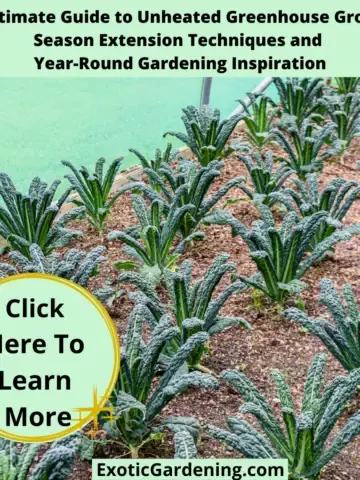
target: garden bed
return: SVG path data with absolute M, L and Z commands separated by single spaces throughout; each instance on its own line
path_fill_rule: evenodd
M 230 298 L 221 312 L 233 316 L 240 316 L 249 322 L 254 330 L 250 332 L 236 325 L 212 337 L 209 354 L 205 358 L 203 364 L 217 374 L 226 369 L 235 369 L 243 371 L 265 395 L 270 404 L 276 408 L 279 404 L 274 384 L 269 374 L 274 367 L 280 369 L 287 377 L 299 408 L 302 398 L 302 390 L 310 361 L 319 352 L 328 352 L 318 339 L 282 317 L 281 311 L 263 297 L 259 308 L 255 308 L 252 292 L 248 290 Z M 327 313 L 317 301 L 320 278 L 330 278 L 339 288 L 348 282 L 352 285 L 355 295 L 360 299 L 360 275 L 358 268 L 360 261 L 360 239 L 355 236 L 352 240 L 338 244 L 334 257 L 310 269 L 303 279 L 309 287 L 302 294 L 308 315 L 314 318 Z M 228 384 L 222 383 L 218 391 L 189 390 L 166 408 L 165 414 L 196 417 L 202 425 L 225 426 L 226 416 L 236 415 L 242 402 L 241 398 Z M 204 241 L 194 243 L 183 257 L 194 260 L 194 275 L 199 278 L 212 263 L 218 253 L 227 252 L 238 267 L 237 272 L 247 276 L 255 272 L 255 268 L 248 255 L 248 248 L 240 237 L 232 238 L 230 227 L 212 226 L 202 228 L 206 235 Z M 321 476 L 322 480 L 355 480 L 359 478 L 360 462 L 360 438 L 358 437 L 328 465 Z M 319 179 L 321 187 L 333 178 L 340 177 L 350 180 L 359 180 L 359 171 L 356 167 L 356 162 L 360 157 L 360 143 L 354 139 L 351 148 L 344 158 L 344 166 L 338 162 L 328 163 Z M 100 274 L 92 280 L 92 286 L 100 286 L 109 278 L 116 280 L 118 273 L 112 266 L 113 262 L 124 257 L 121 242 L 109 242 L 104 234 L 102 242 L 107 248 L 107 260 L 101 265 Z M 135 223 L 135 216 L 131 207 L 130 194 L 126 194 L 117 201 L 108 220 L 107 230 L 121 230 Z M 241 201 L 227 207 L 248 227 L 260 215 L 240 190 L 233 189 L 227 197 L 244 197 Z M 222 458 L 239 457 L 238 453 L 203 434 L 198 449 L 199 457 Z M 150 443 L 138 452 L 141 458 L 173 458 L 173 442 L 169 433 L 162 441 Z M 110 311 L 121 340 L 126 329 L 128 317 L 133 305 L 124 294 L 113 306 Z M 225 160 L 225 165 L 218 180 L 214 186 L 215 190 L 229 179 L 247 174 L 244 166 L 233 154 Z M 84 237 L 71 245 L 87 250 L 99 244 L 99 236 L 85 221 L 79 225 L 84 232 Z M 125 450 L 115 444 L 104 447 L 98 447 L 95 456 L 99 458 L 118 458 L 126 455 Z M 346 375 L 340 364 L 328 353 L 326 382 L 338 375 Z M 78 461 L 75 465 L 72 476 L 73 480 L 90 479 L 91 464 Z M 350 416 L 360 409 L 360 393 L 349 405 L 333 433 L 337 432 Z M 356 201 L 345 219 L 346 226 L 360 221 L 360 202 Z M 226 283 L 222 282 L 219 291 Z

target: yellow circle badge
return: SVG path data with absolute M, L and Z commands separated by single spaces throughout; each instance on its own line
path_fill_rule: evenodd
M 86 290 L 70 281 L 44 274 L 23 274 L 0 280 L 0 435 L 10 440 L 25 442 L 38 442 L 51 441 L 65 436 L 83 427 L 97 416 L 107 401 L 117 380 L 120 358 L 120 349 L 117 335 L 111 319 L 102 304 Z

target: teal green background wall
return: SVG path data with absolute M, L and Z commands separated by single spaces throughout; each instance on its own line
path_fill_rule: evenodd
M 66 159 L 80 165 L 90 166 L 102 156 L 110 160 L 124 155 L 123 169 L 136 164 L 138 159 L 127 150 L 135 148 L 150 156 L 157 147 L 163 148 L 168 140 L 161 137 L 166 130 L 183 130 L 181 119 L 181 108 L 190 104 L 199 105 L 202 79 L 198 78 L 114 78 L 110 79 L 102 78 L 43 79 L 29 78 L 0 78 L 0 127 L 1 131 L 0 154 L 0 170 L 10 175 L 19 189 L 24 190 L 35 174 L 48 181 L 63 177 L 67 170 L 61 164 L 61 160 Z M 229 115 L 239 103 L 234 100 L 245 97 L 247 91 L 254 89 L 261 78 L 214 78 L 211 96 L 211 105 L 220 108 L 223 116 Z M 269 91 L 275 91 L 271 86 Z

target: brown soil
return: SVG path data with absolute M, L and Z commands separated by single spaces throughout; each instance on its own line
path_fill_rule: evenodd
M 309 363 L 315 354 L 326 350 L 321 342 L 308 333 L 304 333 L 294 324 L 282 318 L 281 313 L 265 299 L 259 310 L 255 309 L 250 290 L 231 297 L 221 313 L 245 318 L 254 327 L 251 332 L 235 326 L 211 338 L 210 351 L 203 363 L 217 374 L 226 369 L 237 369 L 245 372 L 263 393 L 279 414 L 279 402 L 270 373 L 276 367 L 286 374 L 299 408 L 301 403 L 303 387 Z M 353 286 L 356 296 L 360 299 L 360 275 L 358 271 L 360 260 L 360 240 L 356 237 L 349 241 L 338 245 L 334 258 L 309 270 L 304 279 L 309 286 L 303 293 L 307 313 L 313 317 L 327 314 L 317 302 L 319 291 L 319 280 L 324 277 L 332 279 L 338 287 L 347 282 Z M 196 390 L 189 391 L 169 404 L 164 414 L 194 416 L 204 425 L 225 426 L 226 416 L 237 415 L 242 401 L 239 395 L 225 383 L 221 383 L 219 390 L 215 392 Z M 255 271 L 246 246 L 240 237 L 232 238 L 229 227 L 211 226 L 202 228 L 206 235 L 204 242 L 196 242 L 184 257 L 194 260 L 194 272 L 197 277 L 202 276 L 217 254 L 224 251 L 231 254 L 231 258 L 238 266 L 238 273 L 248 276 Z M 321 480 L 357 480 L 360 476 L 360 436 L 325 468 Z M 360 156 L 360 144 L 355 140 L 349 153 L 345 155 L 345 164 L 328 163 L 321 177 L 321 183 L 325 184 L 333 177 L 360 180 L 360 174 L 355 165 Z M 135 223 L 128 194 L 119 199 L 108 222 L 108 230 L 120 230 Z M 94 286 L 99 286 L 106 278 L 116 279 L 118 274 L 112 266 L 113 261 L 123 258 L 121 243 L 109 242 L 104 238 L 102 242 L 107 248 L 107 261 L 101 266 L 101 275 L 92 280 Z M 199 448 L 199 456 L 209 458 L 239 457 L 238 452 L 226 448 L 203 433 Z M 172 438 L 169 434 L 164 440 L 147 445 L 140 452 L 141 458 L 173 458 Z M 120 340 L 126 329 L 127 319 L 133 305 L 124 295 L 113 307 L 111 313 L 119 332 Z M 246 171 L 242 163 L 233 155 L 225 161 L 221 177 L 215 186 L 215 190 L 226 181 L 235 176 L 246 176 Z M 254 206 L 246 200 L 228 207 L 248 228 L 259 215 Z M 81 227 L 85 234 L 83 239 L 77 242 L 76 247 L 88 249 L 101 243 L 99 237 L 88 224 L 82 222 Z M 91 479 L 91 464 L 78 461 L 75 465 L 72 480 Z M 117 446 L 108 444 L 105 448 L 100 446 L 95 453 L 98 458 L 124 456 L 125 451 Z M 326 381 L 346 373 L 335 359 L 328 355 Z M 353 414 L 360 409 L 360 394 L 349 405 L 341 419 L 340 426 Z M 345 224 L 360 222 L 360 202 L 356 202 L 346 218 Z M 244 196 L 242 192 L 232 190 L 228 197 Z

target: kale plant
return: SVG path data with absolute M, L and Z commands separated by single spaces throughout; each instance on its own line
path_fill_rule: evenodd
M 101 158 L 96 163 L 94 173 L 89 172 L 87 168 L 83 166 L 78 170 L 69 161 L 62 161 L 63 164 L 72 170 L 72 174 L 64 175 L 69 181 L 73 188 L 77 193 L 79 197 L 72 197 L 70 201 L 77 206 L 85 207 L 88 221 L 100 232 L 103 230 L 105 221 L 117 199 L 126 191 L 134 188 L 137 184 L 128 184 L 118 190 L 109 201 L 109 196 L 122 162 L 122 158 L 117 159 L 112 162 L 105 174 L 104 169 L 105 159 Z
M 164 213 L 166 217 L 175 208 L 183 208 L 190 205 L 192 211 L 188 211 L 182 219 L 179 228 L 181 235 L 185 238 L 192 234 L 204 217 L 230 190 L 236 187 L 240 188 L 244 181 L 244 177 L 237 177 L 230 180 L 219 188 L 214 194 L 208 194 L 215 181 L 221 175 L 221 169 L 224 165 L 224 162 L 213 161 L 205 167 L 200 167 L 192 161 L 182 158 L 179 162 L 179 167 L 174 170 L 164 163 L 157 173 L 148 169 L 144 170 L 152 183 L 158 186 L 163 196 L 158 194 L 144 185 L 141 189 L 147 198 L 164 202 Z
M 38 245 L 34 244 L 29 247 L 30 256 L 30 260 L 19 252 L 14 251 L 9 253 L 9 260 L 13 263 L 0 263 L 0 278 L 4 278 L 8 276 L 15 275 L 22 273 L 42 273 L 56 276 L 70 280 L 87 289 L 90 278 L 98 274 L 98 265 L 105 260 L 104 253 L 105 247 L 100 246 L 96 247 L 89 252 L 82 251 L 77 249 L 71 249 L 64 255 L 57 253 L 53 253 L 46 257 Z M 103 287 L 92 292 L 100 301 L 104 302 L 114 293 L 112 288 L 108 287 Z
M 253 146 L 261 150 L 271 137 L 270 131 L 271 131 L 274 120 L 279 114 L 279 109 L 271 98 L 261 93 L 253 94 L 255 93 L 247 93 L 247 95 L 250 99 L 252 103 L 250 108 L 241 100 L 237 100 L 243 107 L 248 116 L 244 118 L 247 128 L 245 135 Z M 258 97 L 261 100 L 257 103 Z
M 353 138 L 360 136 L 360 95 L 358 94 L 349 93 L 345 96 L 341 95 L 324 96 L 319 102 L 325 107 L 327 113 L 330 117 L 332 121 L 336 126 L 336 134 L 340 150 L 343 153 L 350 144 Z
M 187 243 L 196 240 L 202 239 L 204 235 L 200 232 L 193 232 L 187 237 L 182 239 L 173 250 L 175 238 L 187 213 L 192 213 L 195 209 L 194 205 L 189 204 L 178 208 L 174 203 L 168 211 L 167 218 L 163 220 L 164 204 L 161 200 L 153 200 L 149 209 L 143 197 L 136 195 L 132 195 L 132 204 L 140 224 L 134 228 L 133 226 L 128 232 L 113 231 L 108 236 L 109 241 L 119 240 L 127 246 L 123 250 L 134 259 L 129 261 L 125 260 L 116 262 L 115 266 L 119 269 L 124 270 L 140 269 L 141 274 L 146 276 L 151 282 L 156 284 L 160 279 L 161 274 L 165 268 L 171 268 L 185 248 Z
M 251 190 L 244 185 L 239 186 L 246 194 L 250 199 L 256 202 L 261 202 L 270 207 L 276 202 L 272 199 L 271 194 L 280 190 L 288 178 L 295 172 L 288 165 L 282 165 L 275 171 L 273 167 L 273 155 L 271 151 L 266 151 L 264 160 L 259 153 L 253 153 L 251 157 L 243 155 L 238 155 L 238 158 L 243 162 L 247 169 L 251 180 L 253 189 Z
M 293 117 L 297 125 L 300 126 L 306 118 L 310 118 L 312 114 L 317 112 L 319 108 L 318 100 L 322 93 L 324 87 L 322 78 L 287 78 L 275 77 L 274 82 L 277 89 L 283 114 L 282 115 Z
M 163 136 L 170 135 L 174 136 L 187 145 L 192 151 L 202 165 L 207 166 L 211 161 L 227 157 L 234 151 L 231 147 L 226 148 L 226 144 L 238 122 L 245 117 L 243 113 L 235 115 L 226 119 L 220 120 L 220 111 L 217 109 L 212 110 L 208 105 L 202 105 L 199 111 L 195 106 L 189 106 L 183 109 L 183 113 L 182 120 L 185 126 L 186 134 L 179 132 L 168 131 Z
M 341 241 L 349 240 L 355 234 L 360 234 L 360 224 L 355 224 L 342 230 L 337 231 L 318 244 L 310 254 L 306 254 L 320 225 L 327 219 L 328 215 L 327 211 L 320 211 L 299 221 L 295 212 L 290 212 L 284 217 L 281 227 L 277 228 L 269 208 L 262 204 L 258 206 L 263 219 L 252 223 L 253 230 L 249 231 L 246 227 L 229 212 L 225 210 L 215 210 L 203 220 L 205 224 L 231 225 L 233 236 L 240 235 L 247 245 L 250 251 L 250 256 L 257 266 L 258 273 L 249 278 L 237 274 L 239 279 L 250 287 L 258 289 L 282 306 L 288 294 L 299 294 L 306 285 L 301 280 L 307 270 L 315 264 L 333 246 Z
M 330 313 L 333 319 L 333 324 L 323 318 L 311 319 L 302 311 L 295 308 L 288 309 L 285 313 L 286 317 L 300 324 L 321 340 L 328 349 L 346 370 L 350 371 L 360 368 L 360 317 L 356 301 L 353 290 L 349 284 L 345 285 L 342 290 L 345 302 L 340 295 L 331 281 L 323 278 L 320 283 L 321 294 L 319 298 L 320 303 L 326 306 Z
M 335 78 L 338 88 L 337 93 L 346 95 L 350 93 L 356 93 L 358 89 L 358 85 L 360 81 L 360 77 L 335 77 Z
M 3 201 L 3 206 L 0 205 L 0 234 L 14 249 L 20 251 L 25 257 L 30 258 L 30 246 L 35 242 L 47 256 L 57 247 L 64 247 L 75 238 L 81 236 L 81 232 L 65 228 L 70 221 L 83 217 L 85 209 L 80 207 L 72 210 L 59 218 L 57 216 L 73 188 L 68 188 L 58 200 L 54 202 L 54 196 L 61 181 L 55 181 L 50 187 L 36 176 L 31 182 L 28 194 L 23 194 L 17 191 L 15 186 L 8 175 L 0 172 L 0 197 Z M 7 249 L 2 249 L 2 253 Z
M 154 156 L 154 159 L 148 161 L 138 150 L 134 149 L 129 149 L 129 151 L 135 154 L 138 158 L 143 168 L 145 174 L 147 174 L 151 188 L 158 192 L 161 190 L 158 184 L 152 180 L 151 175 L 148 174 L 149 171 L 154 172 L 158 174 L 160 169 L 164 166 L 168 166 L 177 158 L 179 154 L 179 150 L 172 151 L 172 144 L 168 143 L 166 150 L 162 153 L 160 149 L 157 149 Z
M 60 480 L 65 480 L 70 476 L 77 451 L 79 447 L 79 441 L 80 437 L 77 433 L 54 442 L 46 451 L 38 462 L 34 465 L 38 452 L 42 445 L 40 444 L 20 444 L 1 438 L 0 441 L 0 478 L 3 480 L 23 480 L 27 478 L 30 480 L 49 480 L 53 479 Z
M 264 434 L 259 432 L 241 417 L 230 417 L 226 420 L 231 431 L 209 426 L 208 431 L 210 436 L 232 447 L 248 458 L 274 459 L 279 458 L 287 459 L 291 478 L 318 480 L 322 469 L 360 433 L 360 412 L 353 415 L 327 448 L 326 443 L 344 409 L 356 390 L 360 380 L 360 370 L 354 371 L 347 377 L 337 377 L 322 390 L 326 359 L 325 354 L 318 354 L 313 360 L 306 380 L 301 412 L 296 415 L 293 397 L 284 374 L 277 370 L 272 372 L 281 406 L 283 425 L 278 421 L 272 409 L 260 392 L 243 373 L 233 370 L 223 372 L 221 376 L 234 387 L 245 401 L 239 410 L 243 414 L 252 414 L 256 419 Z
M 308 217 L 318 212 L 323 211 L 328 212 L 328 216 L 320 226 L 312 240 L 310 245 L 311 249 L 315 248 L 319 243 L 331 235 L 337 229 L 342 228 L 342 222 L 351 207 L 357 198 L 360 192 L 360 188 L 357 182 L 351 181 L 347 181 L 341 178 L 337 178 L 330 181 L 322 191 L 320 191 L 318 181 L 318 175 L 314 174 L 306 174 L 306 183 L 296 179 L 292 180 L 297 189 L 287 188 L 279 192 L 271 194 L 271 198 L 274 203 L 279 202 L 286 206 L 289 211 L 295 211 L 298 215 L 299 221 L 303 218 Z
M 192 272 L 193 262 L 187 259 L 183 262 L 176 272 L 166 270 L 164 274 L 167 290 L 170 300 L 169 309 L 175 317 L 176 324 L 179 329 L 179 335 L 174 338 L 167 344 L 163 354 L 162 362 L 166 364 L 176 353 L 188 339 L 199 332 L 206 332 L 209 336 L 218 333 L 236 323 L 251 330 L 250 326 L 243 318 L 222 316 L 218 314 L 226 301 L 233 295 L 244 289 L 245 285 L 240 282 L 233 283 L 223 289 L 219 296 L 215 299 L 215 290 L 226 274 L 236 271 L 236 264 L 228 262 L 230 256 L 226 254 L 218 255 L 203 277 L 194 282 Z M 156 328 L 159 321 L 167 312 L 165 307 L 161 302 L 151 286 L 146 283 L 141 275 L 132 273 L 120 274 L 119 281 L 128 282 L 137 286 L 143 292 L 128 295 L 138 303 L 146 306 L 150 313 L 148 320 L 152 329 Z M 204 345 L 200 343 L 188 357 L 188 368 L 202 371 L 208 373 L 212 373 L 201 365 L 201 359 L 205 350 Z
M 272 130 L 278 142 L 283 148 L 288 157 L 280 157 L 280 160 L 285 163 L 292 169 L 293 169 L 301 180 L 305 180 L 306 174 L 322 170 L 324 166 L 324 161 L 333 156 L 335 156 L 340 152 L 337 144 L 333 143 L 331 148 L 326 149 L 323 153 L 320 153 L 321 148 L 324 146 L 328 138 L 331 137 L 333 132 L 336 127 L 336 123 L 330 122 L 323 127 L 315 126 L 309 119 L 305 119 L 299 128 L 294 121 L 289 120 L 287 128 L 291 140 L 281 131 L 277 129 Z
M 193 437 L 187 430 L 183 430 L 176 433 L 175 432 L 174 439 L 175 454 L 174 457 L 176 459 L 197 459 L 197 451 L 196 444 Z
M 158 437 L 158 431 L 167 426 L 176 431 L 184 429 L 192 433 L 192 428 L 197 425 L 196 420 L 186 417 L 171 417 L 160 420 L 160 415 L 167 404 L 178 395 L 182 393 L 189 388 L 200 388 L 215 389 L 219 386 L 217 380 L 212 376 L 198 372 L 182 373 L 182 367 L 193 350 L 208 340 L 208 334 L 200 332 L 189 339 L 178 351 L 169 363 L 166 371 L 154 386 L 154 380 L 161 353 L 166 343 L 177 337 L 179 331 L 174 325 L 170 317 L 165 314 L 154 329 L 147 345 L 142 340 L 142 331 L 147 313 L 142 305 L 137 305 L 133 310 L 129 319 L 125 343 L 122 348 L 120 371 L 117 383 L 110 399 L 110 405 L 113 409 L 114 421 L 105 423 L 104 427 L 108 434 L 118 439 L 129 451 L 133 459 L 137 458 L 139 449 L 146 443 Z M 100 421 L 104 424 L 104 419 L 100 417 Z

